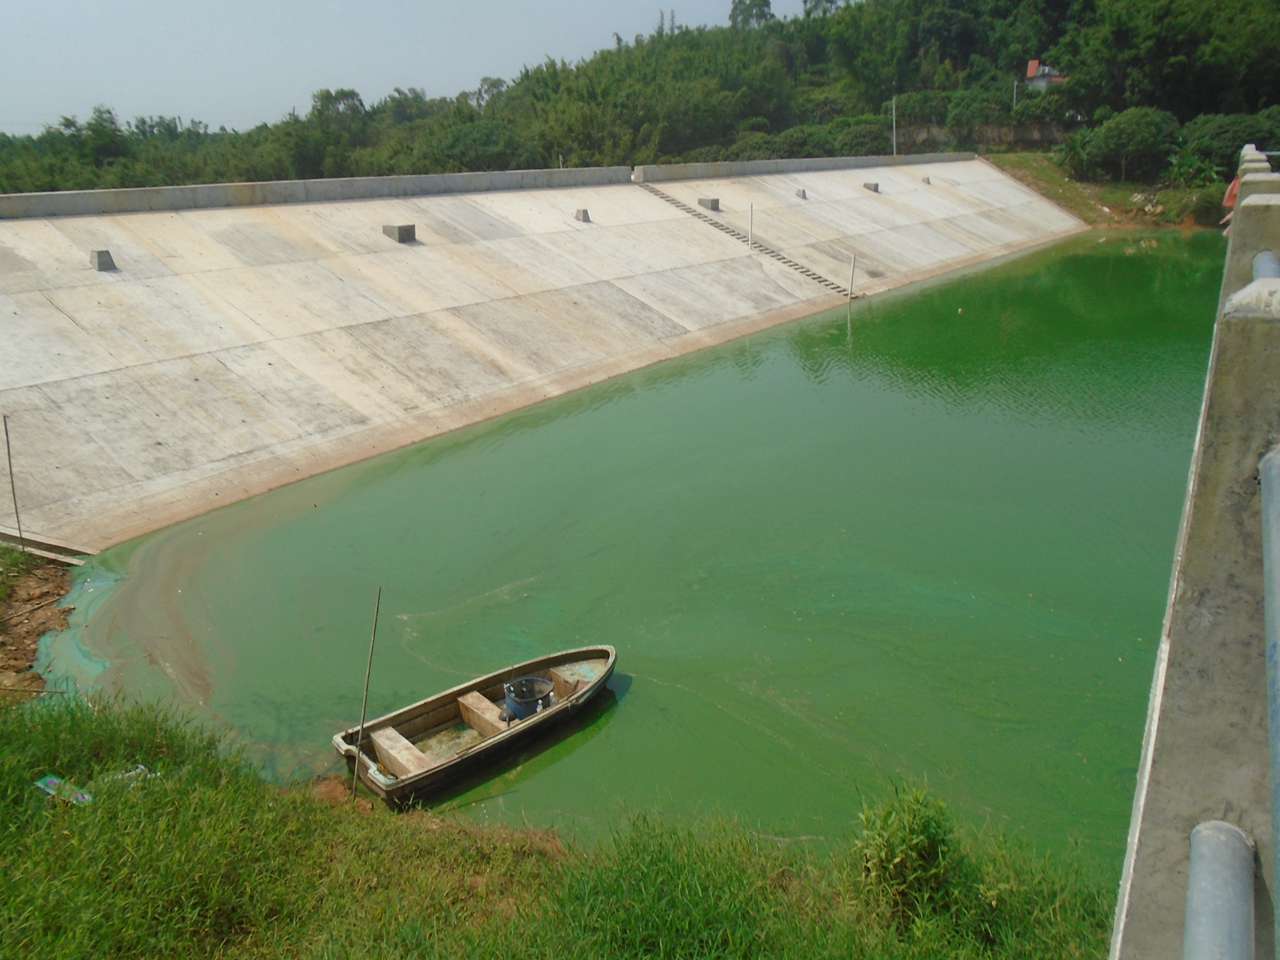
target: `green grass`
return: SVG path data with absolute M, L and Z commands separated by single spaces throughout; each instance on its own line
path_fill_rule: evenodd
M 0 604 L 4 603 L 8 598 L 15 580 L 38 565 L 39 561 L 35 556 L 5 547 L 0 546 Z
M 1040 152 L 990 154 L 986 159 L 1091 225 L 1134 224 L 1160 226 L 1183 225 L 1190 222 L 1200 226 L 1215 226 L 1223 213 L 1220 205 L 1226 184 L 1195 188 L 1163 188 L 1155 185 L 1134 183 L 1089 183 L 1073 180 L 1057 165 L 1050 153 Z
M 902 789 L 887 804 L 862 811 L 861 829 L 828 854 L 799 853 L 728 821 L 679 828 L 640 816 L 596 849 L 566 850 L 551 834 L 477 827 L 419 812 L 402 814 L 316 800 L 305 790 L 282 791 L 261 781 L 214 737 L 155 708 L 51 698 L 0 710 L 0 953 L 3 957 L 539 957 L 782 958 L 1102 957 L 1106 950 L 1111 898 L 1102 885 L 1071 864 L 1041 857 L 992 837 L 955 829 L 942 804 L 919 789 Z M 95 795 L 91 806 L 67 806 L 45 800 L 30 784 L 44 773 L 58 773 Z M 141 761 L 159 776 L 130 784 L 109 777 Z

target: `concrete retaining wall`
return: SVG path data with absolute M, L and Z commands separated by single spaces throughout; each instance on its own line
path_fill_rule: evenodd
M 1270 790 L 1259 462 L 1280 436 L 1280 294 L 1277 280 L 1252 280 L 1252 262 L 1258 251 L 1280 249 L 1280 195 L 1255 191 L 1238 206 L 1233 222 L 1201 414 L 1175 556 L 1169 598 L 1154 674 L 1111 946 L 1111 960 L 1182 956 L 1189 864 L 1189 834 L 1199 822 L 1221 819 L 1239 826 L 1254 840 L 1259 858 L 1254 904 L 1256 956 L 1274 956 L 1272 892 L 1275 886 Z
M 691 208 L 700 195 L 720 198 L 714 227 L 630 182 L 531 190 L 496 188 L 547 183 L 509 174 L 370 181 L 413 189 L 444 183 L 448 194 L 159 212 L 0 220 L 0 410 L 8 415 L 14 455 L 14 485 L 25 532 L 94 551 L 205 510 L 652 363 L 847 301 L 818 278 L 847 279 L 856 257 L 855 289 L 865 296 L 1007 255 L 1083 229 L 1081 223 L 987 163 L 977 161 L 664 184 L 664 191 Z M 0 532 L 16 527 L 5 457 L 0 459 Z M 416 242 L 400 243 L 384 234 L 385 225 L 413 224 Z M 88 251 L 110 249 L 117 270 L 95 271 Z M 578 171 L 550 172 L 548 180 L 582 178 Z M 589 176 L 630 179 L 626 169 Z M 341 191 L 345 182 L 328 180 L 315 187 Z M 757 248 L 743 241 L 752 224 Z
M 886 156 L 756 160 L 637 166 L 631 178 L 636 183 L 696 179 L 726 178 L 865 168 L 966 161 L 975 160 L 975 154 L 955 152 Z
M 0 219 L 78 216 L 189 209 L 233 207 L 531 189 L 600 186 L 630 182 L 630 167 L 559 169 L 258 182 L 0 195 Z

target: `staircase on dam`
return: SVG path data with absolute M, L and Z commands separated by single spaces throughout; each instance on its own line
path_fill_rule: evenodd
M 657 188 L 652 183 L 640 182 L 638 186 L 687 214 L 704 223 L 763 253 L 836 294 L 849 298 L 853 296 L 852 290 L 825 277 L 733 227 L 704 213 Z

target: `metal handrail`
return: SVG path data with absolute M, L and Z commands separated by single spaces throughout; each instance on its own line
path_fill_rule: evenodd
M 1264 628 L 1269 741 L 1272 746 L 1269 759 L 1272 833 L 1273 840 L 1280 836 L 1280 725 L 1280 643 L 1280 447 L 1276 447 L 1263 457 L 1259 467 L 1259 478 L 1261 489 L 1261 505 L 1263 564 Z M 1273 866 L 1280 866 L 1280 845 L 1272 842 Z
M 1190 862 L 1183 945 L 1183 960 L 1254 960 L 1254 844 L 1247 834 L 1236 826 L 1222 821 L 1207 821 L 1196 826 L 1190 836 Z

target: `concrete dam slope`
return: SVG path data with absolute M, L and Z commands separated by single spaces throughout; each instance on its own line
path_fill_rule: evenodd
M 1084 229 L 1080 222 L 981 160 L 963 156 L 810 162 L 716 165 L 711 179 L 677 179 L 700 170 L 641 168 L 632 183 L 626 170 L 572 171 L 350 181 L 323 194 L 303 186 L 177 188 L 1 198 L 0 245 L 0 411 L 9 416 L 19 514 L 24 532 L 91 552 L 241 498 L 677 355 L 844 302 L 855 255 L 854 291 L 870 294 L 1035 246 Z M 0 532 L 15 532 L 18 519 L 7 496 L 0 498 Z M 0 489 L 9 490 L 8 468 L 0 460 Z

